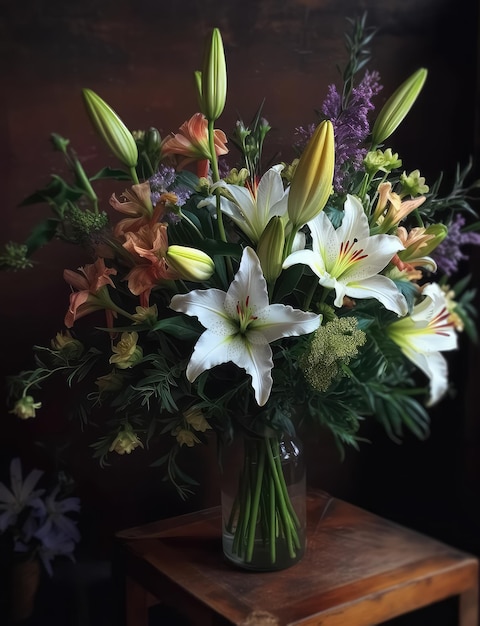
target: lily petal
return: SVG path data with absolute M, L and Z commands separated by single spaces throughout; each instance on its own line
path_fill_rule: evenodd
M 345 287 L 345 295 L 355 299 L 370 298 L 375 298 L 384 305 L 387 309 L 395 312 L 400 316 L 405 316 L 408 312 L 408 306 L 404 296 L 400 293 L 392 280 L 382 275 L 377 275 L 364 279 L 359 283 L 351 282 Z M 342 306 L 339 304 L 335 301 L 336 306 Z

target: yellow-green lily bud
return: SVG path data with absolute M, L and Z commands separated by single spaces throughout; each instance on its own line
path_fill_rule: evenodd
M 267 283 L 271 283 L 276 280 L 282 270 L 283 255 L 285 240 L 285 229 L 283 219 L 279 216 L 273 216 L 269 221 L 259 239 L 256 252 L 261 264 L 262 270 Z
M 182 279 L 191 281 L 200 282 L 207 280 L 211 277 L 215 269 L 214 262 L 207 254 L 200 250 L 194 248 L 178 245 L 171 245 L 168 249 L 165 257 L 169 266 L 178 272 Z
M 288 215 L 294 230 L 298 230 L 322 211 L 332 191 L 332 187 L 334 168 L 335 154 L 333 125 L 328 119 L 320 123 L 309 141 L 297 165 L 290 188 L 288 200 Z
M 425 235 L 433 235 L 433 238 L 426 242 L 425 248 L 424 246 L 421 251 L 423 255 L 428 255 L 432 253 L 442 242 L 446 237 L 448 233 L 448 229 L 445 224 L 437 223 L 428 226 L 425 230 Z
M 384 105 L 375 121 L 372 131 L 372 144 L 375 146 L 379 145 L 393 133 L 407 115 L 421 91 L 425 82 L 427 75 L 427 70 L 424 68 L 420 68 L 401 84 Z
M 245 168 L 241 168 L 240 171 L 236 168 L 232 168 L 228 174 L 224 179 L 227 184 L 232 184 L 240 186 L 244 186 L 245 182 L 249 176 L 249 171 Z
M 201 73 L 196 72 L 195 77 L 199 94 L 201 111 L 209 121 L 214 121 L 219 118 L 223 111 L 225 105 L 227 89 L 227 78 L 225 57 L 222 39 L 220 32 L 218 28 L 214 28 L 211 37 L 210 41 L 206 48 L 203 69 Z M 199 78 L 201 78 L 201 85 L 199 85 Z
M 83 89 L 83 97 L 87 112 L 95 129 L 111 151 L 123 164 L 130 168 L 134 168 L 137 164 L 138 158 L 138 149 L 134 138 L 132 134 L 112 108 L 94 92 L 89 89 Z

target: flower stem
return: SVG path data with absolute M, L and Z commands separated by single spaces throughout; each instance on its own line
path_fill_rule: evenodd
M 135 184 L 139 184 L 139 181 L 137 173 L 135 167 L 131 167 L 129 171 L 130 171 L 130 175 L 134 183 Z

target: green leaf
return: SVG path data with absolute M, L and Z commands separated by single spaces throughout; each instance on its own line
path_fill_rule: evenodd
M 131 175 L 127 172 L 119 168 L 104 167 L 98 172 L 88 180 L 93 181 L 103 179 L 123 180 L 127 181 L 131 181 Z
M 25 243 L 28 251 L 27 254 L 30 255 L 35 251 L 50 241 L 55 237 L 60 221 L 55 218 L 49 218 L 37 224 L 32 230 Z
M 204 252 L 212 256 L 225 256 L 240 259 L 242 252 L 242 247 L 238 244 L 225 242 L 212 239 L 206 239 L 198 242 L 197 247 Z
M 73 187 L 69 185 L 60 177 L 53 174 L 52 179 L 48 185 L 42 189 L 38 190 L 23 200 L 19 205 L 20 207 L 47 202 L 59 206 L 63 205 L 68 201 L 75 202 L 84 195 L 84 191 L 77 187 Z
M 196 175 L 191 172 L 186 170 L 181 170 L 183 171 L 178 172 L 175 179 L 175 185 L 184 185 L 193 190 L 197 189 L 199 183 L 199 179 Z
M 271 301 L 279 302 L 294 291 L 299 281 L 303 274 L 304 270 L 303 265 L 297 264 L 283 271 L 277 280 L 275 285 L 274 296 Z
M 152 330 L 157 331 L 161 331 L 183 340 L 192 340 L 197 339 L 202 330 L 202 326 L 194 319 L 181 316 L 177 316 L 175 317 L 161 319 L 154 325 Z

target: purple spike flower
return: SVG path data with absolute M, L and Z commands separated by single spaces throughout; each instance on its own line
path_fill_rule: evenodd
M 324 117 L 331 120 L 334 129 L 335 141 L 335 158 L 334 189 L 338 192 L 345 191 L 343 183 L 349 169 L 356 171 L 360 169 L 367 150 L 362 145 L 370 131 L 368 112 L 374 109 L 372 102 L 373 97 L 377 95 L 382 88 L 379 82 L 379 72 L 367 72 L 358 86 L 353 88 L 346 108 L 342 108 L 342 100 L 335 85 L 329 85 L 328 94 L 322 105 L 321 110 Z M 304 148 L 314 131 L 315 125 L 311 123 L 308 127 L 297 127 L 296 132 L 299 138 L 296 145 L 300 149 Z
M 480 233 L 472 232 L 460 232 L 465 223 L 465 218 L 458 213 L 455 218 L 448 226 L 448 235 L 438 247 L 434 251 L 432 255 L 436 262 L 439 270 L 449 276 L 455 274 L 459 269 L 459 265 L 461 261 L 468 260 L 469 256 L 462 252 L 461 247 L 469 244 L 476 245 L 480 245 Z

